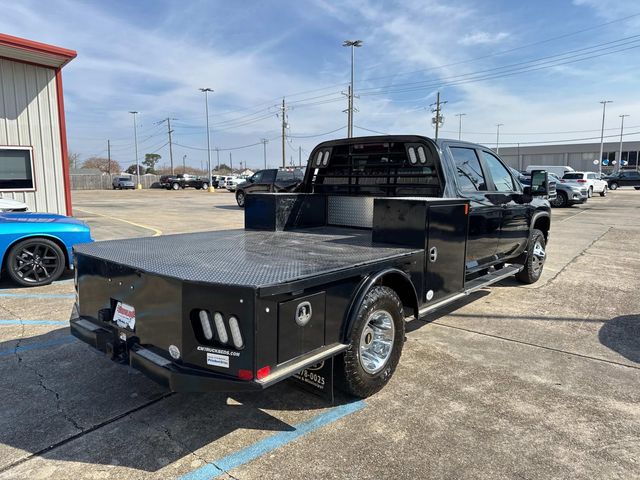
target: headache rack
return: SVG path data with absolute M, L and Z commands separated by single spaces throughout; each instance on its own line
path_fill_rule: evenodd
M 438 169 L 437 155 L 434 145 L 413 141 L 390 141 L 378 142 L 364 142 L 345 143 L 318 147 L 312 154 L 308 165 L 311 170 L 312 180 L 311 192 L 329 194 L 381 196 L 422 196 L 437 197 L 442 195 L 441 175 Z

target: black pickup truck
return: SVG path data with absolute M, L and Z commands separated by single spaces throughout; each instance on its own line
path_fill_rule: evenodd
M 209 183 L 206 178 L 204 179 L 198 176 L 187 174 L 179 174 L 175 176 L 161 176 L 160 181 L 160 186 L 170 190 L 178 190 L 186 188 L 205 189 L 209 189 Z
M 403 345 L 406 319 L 417 318 L 511 275 L 525 283 L 535 282 L 542 272 L 550 224 L 546 171 L 532 171 L 532 185 L 522 187 L 492 150 L 476 144 L 414 136 L 377 136 L 323 142 L 312 151 L 299 193 L 255 193 L 246 197 L 245 229 L 99 242 L 75 247 L 77 303 L 70 321 L 72 334 L 118 361 L 137 369 L 175 391 L 259 391 L 323 361 L 332 365 L 339 387 L 355 396 L 366 397 L 381 389 L 389 380 L 399 362 Z
M 258 171 L 244 182 L 238 185 L 236 191 L 236 200 L 239 207 L 244 207 L 246 195 L 249 193 L 272 193 L 293 192 L 301 183 L 304 177 L 304 170 L 300 168 L 284 168 L 282 169 L 266 169 Z

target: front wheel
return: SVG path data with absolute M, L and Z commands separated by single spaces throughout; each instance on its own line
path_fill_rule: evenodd
M 559 208 L 566 207 L 568 204 L 568 197 L 566 193 L 562 192 L 557 192 L 556 198 L 550 202 L 553 207 L 557 207 Z
M 244 208 L 245 202 L 245 193 L 242 191 L 238 191 L 236 194 L 236 200 L 239 207 Z
M 524 268 L 516 275 L 516 279 L 525 284 L 532 284 L 538 281 L 541 275 L 546 259 L 546 241 L 543 232 L 534 228 L 531 232 L 528 243 L 526 256 L 524 262 Z
M 616 190 L 619 186 L 616 182 L 613 182 L 609 184 L 609 188 L 612 190 Z
M 392 289 L 382 286 L 375 286 L 367 293 L 358 310 L 353 327 L 348 337 L 349 347 L 339 359 L 336 372 L 338 385 L 343 391 L 361 398 L 366 398 L 376 393 L 386 385 L 392 376 L 400 360 L 405 334 L 405 323 L 402 304 L 398 296 Z
M 209 184 L 207 182 L 203 182 L 202 187 L 202 189 L 207 190 L 209 189 Z
M 23 286 L 40 286 L 49 284 L 60 277 L 66 268 L 65 256 L 62 250 L 57 244 L 50 240 L 42 238 L 34 238 L 21 241 L 12 247 L 7 256 L 6 263 L 6 270 L 13 281 Z
M 171 186 L 171 188 L 175 191 L 179 190 L 181 188 L 179 183 L 173 183 Z
M 606 185 L 600 193 L 601 198 L 602 197 L 606 197 L 607 196 L 608 190 L 607 186 Z

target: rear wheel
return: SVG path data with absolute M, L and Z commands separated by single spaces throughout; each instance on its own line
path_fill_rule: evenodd
M 558 190 L 556 197 L 553 201 L 550 202 L 552 206 L 560 208 L 562 207 L 566 207 L 568 204 L 568 197 L 566 193 L 559 191 Z
M 236 200 L 239 207 L 243 208 L 245 204 L 245 193 L 242 191 L 237 191 L 236 194 Z
M 589 187 L 588 192 L 588 198 L 592 198 L 593 194 L 593 187 Z
M 600 191 L 600 196 L 602 197 L 606 197 L 608 192 L 608 190 L 607 185 L 606 187 L 605 185 L 603 189 L 601 193 Z
M 612 182 L 609 184 L 609 188 L 612 190 L 616 190 L 619 186 L 616 182 Z
M 25 286 L 39 286 L 46 285 L 59 278 L 64 271 L 65 267 L 65 256 L 61 248 L 55 242 L 42 238 L 34 238 L 21 241 L 12 247 L 7 256 L 6 263 L 6 268 L 9 275 L 16 283 Z
M 338 386 L 344 391 L 357 397 L 366 398 L 377 392 L 387 384 L 394 372 L 401 356 L 405 331 L 405 323 L 402 304 L 396 293 L 388 287 L 376 286 L 367 293 L 358 310 L 354 325 L 348 339 L 349 349 L 340 357 L 336 373 Z
M 179 183 L 173 183 L 171 186 L 172 189 L 175 190 L 179 190 L 181 188 Z
M 526 256 L 524 259 L 524 266 L 523 270 L 516 274 L 516 279 L 525 284 L 531 284 L 536 282 L 540 278 L 546 259 L 546 243 L 544 235 L 542 231 L 534 229 L 531 232 L 528 243 Z
M 206 182 L 203 182 L 202 187 L 202 189 L 208 190 L 209 186 L 210 185 Z

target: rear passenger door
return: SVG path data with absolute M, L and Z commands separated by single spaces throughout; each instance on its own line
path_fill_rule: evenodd
M 497 252 L 499 256 L 510 256 L 515 252 L 520 252 L 526 244 L 529 234 L 529 204 L 525 203 L 520 183 L 515 181 L 509 170 L 495 154 L 483 148 L 481 155 L 483 163 L 490 176 L 490 191 L 488 195 L 492 197 L 492 202 L 502 206 L 502 219 Z
M 251 177 L 251 181 L 247 183 L 244 189 L 247 192 L 271 192 L 271 188 L 274 181 L 275 180 L 276 170 L 262 170 L 257 172 Z
M 469 227 L 466 261 L 468 271 L 477 270 L 495 258 L 498 246 L 502 213 L 502 205 L 495 202 L 495 197 L 488 190 L 486 175 L 479 158 L 478 150 L 465 144 L 451 144 L 449 148 L 455 165 L 457 189 L 459 196 L 470 200 Z

